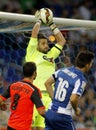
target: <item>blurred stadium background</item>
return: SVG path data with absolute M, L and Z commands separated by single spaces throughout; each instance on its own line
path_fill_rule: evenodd
M 52 1 L 42 0 L 2 0 L 4 1 L 0 1 L 0 11 L 15 13 L 26 14 L 30 14 L 34 15 L 35 11 L 43 7 L 47 7 L 51 9 L 54 13 L 54 16 L 57 17 L 66 18 L 70 18 L 70 22 L 71 22 L 71 18 L 77 19 L 92 20 L 96 21 L 96 2 L 93 0 L 63 0 L 50 0 Z M 22 76 L 21 72 L 22 72 L 21 66 L 22 66 L 26 52 L 26 48 L 30 37 L 30 32 L 25 31 L 27 32 L 9 32 L 11 33 L 3 32 L 5 33 L 0 32 L 0 93 L 2 93 L 10 83 L 15 82 L 13 81 L 21 80 Z M 71 66 L 69 65 L 74 64 L 74 59 L 79 51 L 82 50 L 88 50 L 92 51 L 96 54 L 96 28 L 95 28 L 91 30 L 84 30 L 86 29 L 71 31 L 73 30 L 62 30 L 63 35 L 66 37 L 67 42 L 63 50 L 58 59 L 56 59 L 56 69 L 66 66 Z M 79 117 L 74 117 L 74 120 L 77 130 L 96 130 L 96 57 L 94 63 L 94 64 L 90 72 L 86 75 L 88 79 L 87 89 L 86 90 L 83 97 L 81 99 L 79 105 L 82 110 L 81 116 Z M 9 114 L 9 110 L 5 112 L 0 111 L 0 130 L 6 130 L 7 119 L 8 119 Z M 46 30 L 46 34 L 49 38 L 51 32 L 47 31 Z M 49 46 L 52 47 L 53 43 L 49 43 Z M 0 27 L 2 26 L 0 22 Z

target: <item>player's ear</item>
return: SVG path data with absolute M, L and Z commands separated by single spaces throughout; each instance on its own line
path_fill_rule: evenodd
M 91 66 L 92 65 L 88 63 L 88 65 L 87 63 L 85 67 L 86 71 L 87 72 L 90 70 Z
M 35 81 L 37 75 L 37 71 L 36 70 L 33 74 L 34 78 Z

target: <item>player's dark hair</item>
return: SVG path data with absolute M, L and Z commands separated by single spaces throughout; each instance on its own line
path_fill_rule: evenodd
M 31 77 L 36 70 L 36 64 L 33 62 L 26 62 L 23 66 L 23 73 L 24 77 Z
M 87 51 L 82 51 L 80 52 L 79 52 L 75 60 L 75 65 L 80 68 L 82 68 L 86 66 L 88 64 L 93 60 L 95 55 L 94 54 L 93 52 Z
M 41 39 L 47 39 L 47 38 L 43 33 L 39 33 L 38 36 L 38 40 Z

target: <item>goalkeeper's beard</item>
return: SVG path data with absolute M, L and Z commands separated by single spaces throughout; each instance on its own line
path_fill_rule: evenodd
M 47 54 L 47 53 L 49 50 L 49 48 L 48 48 L 41 50 L 40 48 L 39 50 L 40 52 L 46 54 Z

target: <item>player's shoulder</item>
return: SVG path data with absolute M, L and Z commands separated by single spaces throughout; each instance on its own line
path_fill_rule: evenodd
M 52 46 L 50 50 L 54 49 L 55 52 L 55 50 L 58 51 L 56 50 L 60 51 L 64 48 L 63 47 L 57 43 L 53 45 Z
M 40 96 L 41 98 L 42 96 L 41 91 L 38 87 L 33 84 L 34 92 L 39 94 Z
M 35 85 L 33 84 L 31 85 L 35 92 L 36 91 L 38 92 L 41 93 L 40 89 Z
M 30 37 L 29 43 L 33 43 L 31 44 L 36 43 L 38 42 L 38 39 L 33 37 Z
M 36 45 L 37 42 L 38 44 L 38 39 L 36 38 L 30 37 L 29 41 L 29 45 Z
M 78 76 L 76 76 L 76 80 L 80 79 L 78 80 L 83 81 L 87 82 L 87 80 L 83 72 L 75 67 L 71 69 L 73 70 L 72 71 Z

